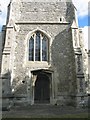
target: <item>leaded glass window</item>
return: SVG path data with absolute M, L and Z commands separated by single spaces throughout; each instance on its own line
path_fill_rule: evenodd
M 35 41 L 36 39 L 35 44 L 35 61 L 40 61 L 40 32 L 37 31 L 36 34 L 36 38 Z
M 33 61 L 34 59 L 34 40 L 32 36 L 29 41 L 29 61 Z
M 29 61 L 47 61 L 48 59 L 48 44 L 49 42 L 47 36 L 42 33 L 43 32 L 37 31 L 31 36 L 31 37 L 29 41 Z
M 47 43 L 48 43 L 47 37 L 46 39 L 45 35 L 42 41 L 42 61 L 47 61 L 47 51 L 48 47 L 47 49 L 48 45 Z

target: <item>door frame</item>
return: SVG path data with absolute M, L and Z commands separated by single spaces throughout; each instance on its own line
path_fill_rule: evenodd
M 32 83 L 31 81 L 32 85 L 31 84 L 32 88 L 31 89 L 32 93 L 31 91 L 32 95 L 31 94 L 32 98 L 32 104 L 35 104 L 35 100 L 34 97 L 35 97 L 34 93 L 35 87 L 35 83 L 37 75 L 37 74 L 41 72 L 41 73 L 45 73 L 49 78 L 50 82 L 50 103 L 47 104 L 53 104 L 54 98 L 54 86 L 53 75 L 53 71 L 49 70 L 42 69 L 40 70 L 35 70 L 31 71 L 32 78 L 31 79 Z
M 37 73 L 37 78 L 36 77 L 35 86 L 34 86 L 34 101 L 35 103 L 50 103 L 50 77 L 49 77 L 50 75 L 47 74 L 47 73 L 41 71 L 41 72 Z M 44 96 L 43 97 L 41 92 L 42 92 L 41 89 L 44 89 L 44 93 L 43 93 Z M 40 90 L 40 93 L 38 94 L 39 91 L 38 90 Z M 46 85 L 44 83 L 46 83 Z M 44 86 L 42 87 L 42 85 Z M 37 90 L 37 88 L 39 89 Z M 38 97 L 37 95 L 39 95 Z M 47 90 L 49 90 L 47 91 Z M 44 97 L 46 97 L 44 98 Z M 42 79 L 43 78 L 43 79 Z M 47 94 L 46 94 L 47 93 Z M 37 97 L 36 96 L 37 96 Z M 46 98 L 46 99 L 45 99 Z M 48 99 L 47 99 L 48 98 Z

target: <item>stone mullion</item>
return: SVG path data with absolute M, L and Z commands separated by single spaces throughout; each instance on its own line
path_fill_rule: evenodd
M 34 62 L 35 60 L 35 52 L 36 40 L 36 33 L 34 36 L 34 54 L 33 58 L 34 56 Z
M 50 46 L 48 39 L 47 40 L 47 60 L 48 62 L 50 58 L 49 53 L 50 53 L 49 50 L 49 44 Z
M 41 40 L 40 41 L 40 61 L 42 61 L 42 39 L 43 39 L 41 35 L 40 36 Z

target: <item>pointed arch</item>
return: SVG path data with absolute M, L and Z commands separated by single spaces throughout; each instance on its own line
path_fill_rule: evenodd
M 46 34 L 47 33 L 39 29 L 37 29 L 33 31 L 29 33 L 28 32 L 27 38 L 29 42 L 27 43 L 29 43 L 28 48 L 28 54 L 29 52 L 28 56 L 28 60 L 31 61 L 48 61 L 49 59 L 49 49 L 50 39 L 51 37 L 50 36 Z
M 51 40 L 51 36 L 45 31 L 39 28 L 38 28 L 36 29 L 35 29 L 29 32 L 26 37 L 27 41 L 29 39 L 31 35 L 37 31 L 43 32 L 42 33 L 46 36 L 47 36 L 48 39 Z

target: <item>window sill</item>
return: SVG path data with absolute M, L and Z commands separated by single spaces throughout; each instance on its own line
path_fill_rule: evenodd
M 26 63 L 26 67 L 33 68 L 43 68 L 50 67 L 50 64 L 46 61 L 27 61 Z

